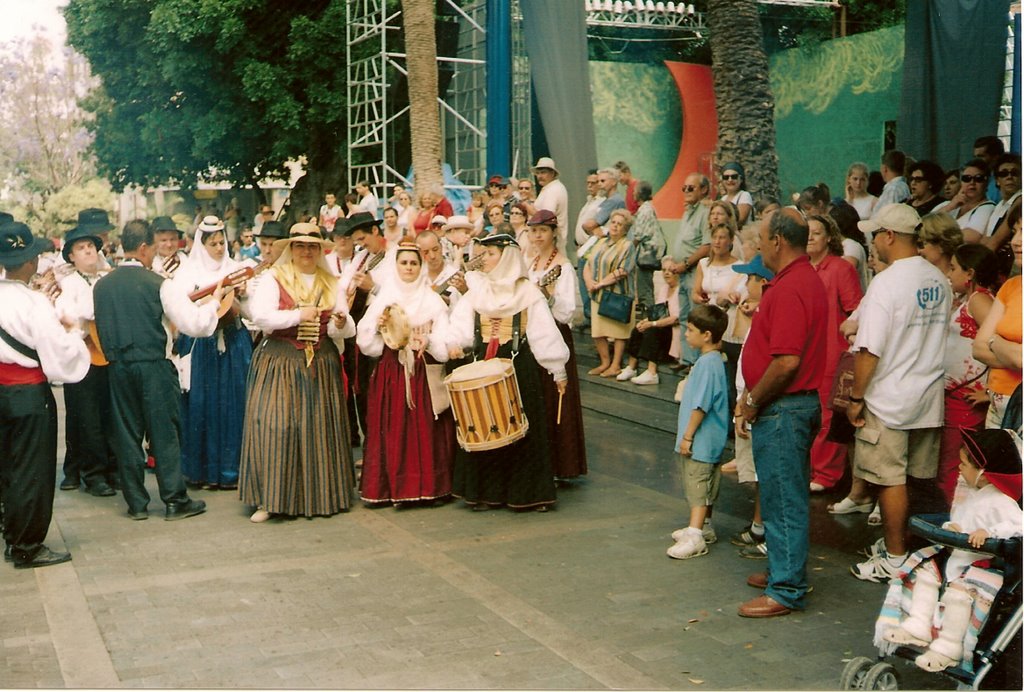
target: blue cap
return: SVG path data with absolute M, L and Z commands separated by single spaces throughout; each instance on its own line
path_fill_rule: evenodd
M 741 264 L 736 264 L 732 265 L 732 269 L 737 273 L 759 276 L 771 281 L 774 277 L 774 273 L 764 265 L 761 255 L 757 254 L 749 263 Z

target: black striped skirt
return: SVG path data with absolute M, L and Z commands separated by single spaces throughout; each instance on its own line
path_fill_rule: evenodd
M 261 507 L 274 514 L 306 517 L 332 515 L 348 509 L 352 502 L 355 483 L 340 359 L 335 345 L 328 338 L 321 346 L 307 368 L 304 353 L 285 340 L 263 338 L 253 354 L 248 380 L 240 464 L 239 489 L 241 500 L 248 505 Z

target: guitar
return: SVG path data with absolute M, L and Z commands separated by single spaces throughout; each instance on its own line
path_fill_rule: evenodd
M 222 280 L 189 293 L 189 299 L 193 302 L 200 302 L 212 295 L 221 283 L 230 289 L 224 294 L 217 312 L 218 318 L 224 317 L 233 305 L 235 296 L 235 288 L 250 279 L 260 274 L 272 266 L 272 262 L 265 260 L 255 267 L 242 267 L 225 276 Z
M 366 308 L 368 292 L 357 289 L 352 291 L 348 297 L 349 307 L 349 313 L 355 317 L 356 320 L 360 319 Z M 374 255 L 367 254 L 363 258 L 355 273 L 370 272 L 379 265 L 386 255 L 386 250 Z
M 454 281 L 459 278 L 464 277 L 465 273 L 469 271 L 478 271 L 483 265 L 484 256 L 482 253 L 465 262 L 462 269 L 456 272 L 450 277 L 440 284 L 433 287 L 433 290 L 439 294 L 444 294 Z
M 555 282 L 560 277 L 562 270 L 562 265 L 559 264 L 554 266 L 548 271 L 538 280 L 537 285 L 538 287 L 543 288 Z

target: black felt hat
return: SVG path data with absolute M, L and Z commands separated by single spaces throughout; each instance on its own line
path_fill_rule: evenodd
M 156 216 L 151 223 L 152 229 L 155 233 L 164 232 L 177 232 L 180 236 L 184 235 L 183 230 L 179 229 L 170 216 Z
M 253 234 L 258 238 L 262 238 L 279 239 L 288 237 L 288 232 L 284 224 L 278 221 L 265 221 L 260 228 L 258 232 Z
M 376 218 L 368 212 L 358 212 L 347 219 L 348 226 L 346 230 L 346 235 L 351 235 L 358 230 L 366 230 L 379 224 Z
M 499 234 L 491 235 L 478 239 L 477 242 L 480 246 L 487 247 L 502 247 L 513 246 L 518 248 L 519 245 L 513 236 L 505 233 L 501 233 Z
M 102 238 L 85 228 L 80 226 L 72 229 L 66 233 L 63 247 L 61 251 L 62 256 L 66 262 L 71 262 L 70 257 L 70 253 L 77 241 L 82 240 L 91 240 L 99 252 L 102 248 L 103 244 Z
M 34 236 L 28 226 L 19 222 L 10 221 L 0 225 L 0 265 L 11 267 L 20 265 L 36 257 L 40 254 L 53 249 L 53 244 L 48 240 Z

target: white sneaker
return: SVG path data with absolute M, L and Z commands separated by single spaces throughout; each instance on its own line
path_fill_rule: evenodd
M 633 368 L 627 366 L 617 375 L 615 379 L 620 382 L 624 382 L 629 380 L 633 378 L 636 374 L 636 370 Z
M 866 556 L 864 557 L 872 558 L 885 551 L 885 541 L 884 537 L 880 537 L 872 544 L 868 547 L 860 550 L 859 554 Z
M 891 565 L 888 558 L 888 554 L 883 550 L 881 552 L 869 558 L 863 562 L 856 564 L 850 567 L 851 574 L 859 579 L 876 583 L 886 583 L 893 579 L 898 573 L 899 567 Z
M 652 373 L 649 371 L 644 371 L 643 373 L 631 378 L 632 382 L 637 385 L 657 385 L 660 381 L 659 375 L 656 373 Z
M 708 550 L 707 546 L 703 538 L 698 532 L 694 533 L 688 532 L 681 541 L 676 542 L 673 546 L 669 548 L 666 552 L 669 557 L 675 559 L 687 559 L 707 554 Z

